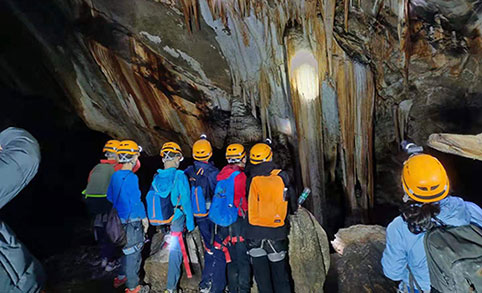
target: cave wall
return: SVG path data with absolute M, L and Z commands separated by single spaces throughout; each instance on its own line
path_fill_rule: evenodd
M 482 130 L 480 68 L 481 40 L 479 34 L 479 5 L 477 1 L 374 0 L 360 1 L 310 0 L 291 1 L 209 0 L 139 0 L 134 4 L 126 0 L 78 0 L 42 2 L 5 0 L 3 4 L 31 34 L 43 56 L 42 62 L 89 127 L 118 138 L 130 137 L 139 141 L 149 154 L 156 154 L 161 143 L 169 139 L 179 141 L 187 151 L 200 133 L 207 133 L 217 148 L 237 138 L 244 142 L 252 142 L 267 137 L 277 138 L 293 159 L 293 174 L 297 175 L 299 184 L 312 187 L 314 196 L 308 203 L 319 221 L 326 220 L 326 203 L 339 195 L 326 186 L 340 185 L 346 208 L 356 221 L 367 220 L 367 211 L 377 203 L 391 202 L 394 194 L 400 192 L 397 171 L 400 165 L 398 144 L 402 139 L 410 138 L 423 145 L 431 132 L 473 132 Z M 305 104 L 302 92 L 295 88 L 289 64 L 297 49 L 290 49 L 289 30 L 298 30 L 317 63 L 317 97 L 309 104 Z M 12 59 L 0 63 L 3 68 L 12 68 Z

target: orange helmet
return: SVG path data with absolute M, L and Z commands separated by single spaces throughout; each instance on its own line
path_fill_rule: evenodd
M 139 154 L 142 150 L 142 148 L 135 142 L 131 140 L 124 140 L 122 141 L 121 141 L 117 150 L 117 154 L 124 154 L 135 155 Z
M 257 164 L 269 161 L 273 160 L 272 159 L 272 155 L 273 155 L 271 147 L 268 144 L 264 143 L 257 143 L 251 148 L 250 153 L 250 162 L 253 164 Z
M 244 146 L 240 144 L 234 143 L 236 144 L 230 144 L 226 149 L 226 158 L 229 164 L 230 163 L 237 163 L 241 161 L 245 156 L 246 155 Z
M 448 195 L 450 187 L 449 180 L 446 171 L 440 162 L 435 157 L 425 154 L 418 154 L 410 157 L 408 160 L 404 162 L 401 181 L 404 190 L 409 197 L 418 202 L 422 202 L 427 203 L 439 201 L 446 197 Z
M 173 142 L 167 142 L 165 143 L 164 143 L 160 151 L 161 158 L 162 157 L 163 157 L 168 153 L 180 154 L 182 157 L 182 151 L 180 147 L 177 143 Z
M 206 135 L 201 135 L 201 138 L 194 143 L 193 146 L 192 151 L 193 157 L 195 160 L 202 161 L 206 161 L 210 159 L 212 155 L 212 147 L 210 143 L 207 139 Z
M 119 148 L 120 141 L 116 140 L 111 140 L 107 141 L 103 148 L 102 152 L 111 152 L 116 153 L 118 146 Z

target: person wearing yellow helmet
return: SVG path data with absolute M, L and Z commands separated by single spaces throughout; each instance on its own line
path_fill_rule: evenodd
M 135 141 L 129 140 L 125 140 L 120 142 L 117 152 L 122 169 L 114 173 L 111 178 L 107 193 L 107 198 L 112 204 L 117 211 L 125 232 L 127 243 L 122 249 L 121 272 L 114 280 L 114 287 L 119 287 L 125 283 L 127 288 L 125 293 L 134 293 L 147 292 L 148 288 L 139 284 L 139 274 L 142 257 L 141 254 L 144 242 L 144 235 L 147 231 L 149 225 L 144 205 L 141 199 L 141 194 L 138 177 L 132 171 L 141 153 L 142 149 Z
M 296 200 L 288 173 L 276 168 L 273 159 L 273 151 L 270 145 L 271 141 L 267 139 L 266 143 L 257 143 L 250 149 L 249 160 L 252 166 L 246 171 L 247 179 L 246 183 L 248 194 L 248 224 L 246 230 L 246 241 L 255 279 L 260 292 L 292 292 L 287 258 L 288 248 L 288 228 L 287 217 L 288 211 L 295 212 L 297 208 Z
M 183 160 L 182 150 L 178 144 L 174 142 L 167 142 L 162 145 L 160 153 L 164 167 L 163 169 L 158 169 L 146 198 L 148 215 L 151 224 L 155 226 L 167 226 L 170 228 L 169 239 L 169 257 L 167 281 L 166 288 L 168 293 L 177 292 L 178 283 L 180 278 L 181 270 L 181 265 L 184 259 L 185 266 L 188 277 L 190 277 L 190 272 L 189 261 L 183 237 L 184 228 L 187 227 L 187 231 L 193 231 L 195 227 L 190 197 L 190 189 L 187 177 L 182 170 L 178 170 L 180 162 Z
M 212 239 L 214 226 L 208 217 L 211 202 L 217 182 L 216 177 L 219 171 L 209 160 L 213 156 L 213 151 L 210 143 L 207 138 L 204 134 L 193 144 L 192 155 L 194 159 L 194 164 L 190 166 L 185 170 L 185 174 L 188 176 L 191 188 L 191 200 L 192 208 L 196 223 L 200 230 L 205 246 L 204 262 L 205 262 L 202 275 L 202 279 L 199 285 L 201 292 L 223 292 L 225 286 L 216 280 L 218 276 L 225 273 L 214 269 L 215 264 L 225 261 L 223 253 L 215 249 Z
M 397 217 L 388 225 L 386 235 L 386 247 L 383 253 L 382 262 L 384 274 L 389 278 L 395 281 L 401 281 L 399 286 L 400 292 L 437 292 L 441 290 L 437 281 L 441 274 L 433 276 L 433 271 L 427 260 L 431 256 L 426 253 L 427 246 L 423 242 L 430 243 L 424 238 L 429 237 L 438 225 L 459 226 L 465 226 L 471 223 L 482 225 L 482 209 L 473 203 L 467 202 L 460 198 L 450 195 L 450 182 L 445 169 L 438 159 L 430 155 L 421 153 L 422 148 L 418 147 L 417 152 L 408 152 L 412 154 L 404 163 L 402 171 L 401 182 L 404 193 L 401 215 Z M 482 244 L 478 246 L 480 256 Z M 458 247 L 449 247 L 457 251 Z M 452 275 L 448 271 L 447 276 Z M 446 253 L 437 253 L 442 255 Z
M 215 238 L 216 243 L 215 247 L 229 253 L 229 257 L 232 262 L 219 264 L 218 270 L 224 272 L 227 265 L 228 288 L 230 292 L 239 292 L 241 293 L 250 292 L 251 284 L 251 273 L 250 264 L 245 241 L 245 231 L 247 223 L 246 217 L 247 213 L 248 205 L 246 197 L 246 177 L 244 170 L 247 160 L 246 150 L 242 144 L 234 143 L 227 146 L 225 156 L 228 163 L 219 173 L 216 178 L 218 182 L 210 211 L 209 217 L 218 227 L 218 232 Z M 226 283 L 222 279 L 220 282 Z
M 102 150 L 106 159 L 102 159 L 90 172 L 87 181 L 87 185 L 83 193 L 85 197 L 85 201 L 88 213 L 93 219 L 93 229 L 95 238 L 99 244 L 101 260 L 92 262 L 92 265 L 100 265 L 108 271 L 112 271 L 116 267 L 115 248 L 109 240 L 106 234 L 105 230 L 107 219 L 107 214 L 109 213 L 111 206 L 110 202 L 106 198 L 108 188 L 112 174 L 115 172 L 116 165 L 118 164 L 117 149 L 121 141 L 115 140 L 108 140 L 105 144 Z

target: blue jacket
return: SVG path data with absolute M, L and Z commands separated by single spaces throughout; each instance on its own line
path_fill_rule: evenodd
M 216 187 L 217 181 L 217 176 L 219 172 L 219 169 L 218 169 L 210 162 L 207 163 L 198 161 L 194 161 L 194 165 L 189 166 L 184 172 L 189 177 L 187 178 L 191 178 L 195 172 L 201 168 L 204 169 L 204 173 L 207 177 L 209 184 L 209 189 L 210 190 L 206 191 L 210 199 L 213 195 Z
M 184 215 L 186 216 L 186 226 L 189 231 L 195 230 L 194 221 L 191 204 L 189 182 L 184 172 L 175 168 L 170 168 L 168 169 L 158 169 L 146 198 L 148 200 L 155 195 L 156 192 L 153 187 L 154 185 L 159 193 L 156 195 L 166 198 L 170 193 L 171 197 L 171 202 L 174 207 L 179 203 L 183 209 L 176 209 L 174 214 L 173 221 L 177 220 Z
M 401 216 L 398 216 L 388 225 L 386 233 L 386 247 L 383 253 L 382 262 L 384 273 L 388 278 L 397 281 L 403 281 L 400 285 L 401 290 L 403 287 L 403 283 L 409 285 L 409 275 L 407 265 L 409 265 L 416 280 L 423 290 L 430 290 L 430 280 L 424 245 L 424 237 L 425 233 L 414 234 L 409 231 L 407 223 L 403 220 Z M 436 217 L 447 225 L 460 226 L 472 223 L 482 226 L 482 209 L 473 203 L 465 201 L 459 197 L 449 196 L 440 201 L 440 214 Z
M 114 206 L 117 210 L 119 217 L 123 223 L 138 221 L 146 217 L 146 213 L 144 205 L 141 199 L 141 193 L 139 189 L 138 177 L 131 170 L 119 170 L 112 175 L 107 194 L 107 199 L 114 204 Z

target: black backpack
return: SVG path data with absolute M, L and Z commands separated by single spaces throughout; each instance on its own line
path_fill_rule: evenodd
M 472 224 L 463 226 L 437 226 L 426 232 L 424 243 L 430 276 L 431 286 L 442 293 L 448 292 L 453 293 L 482 292 L 482 229 L 475 225 Z

